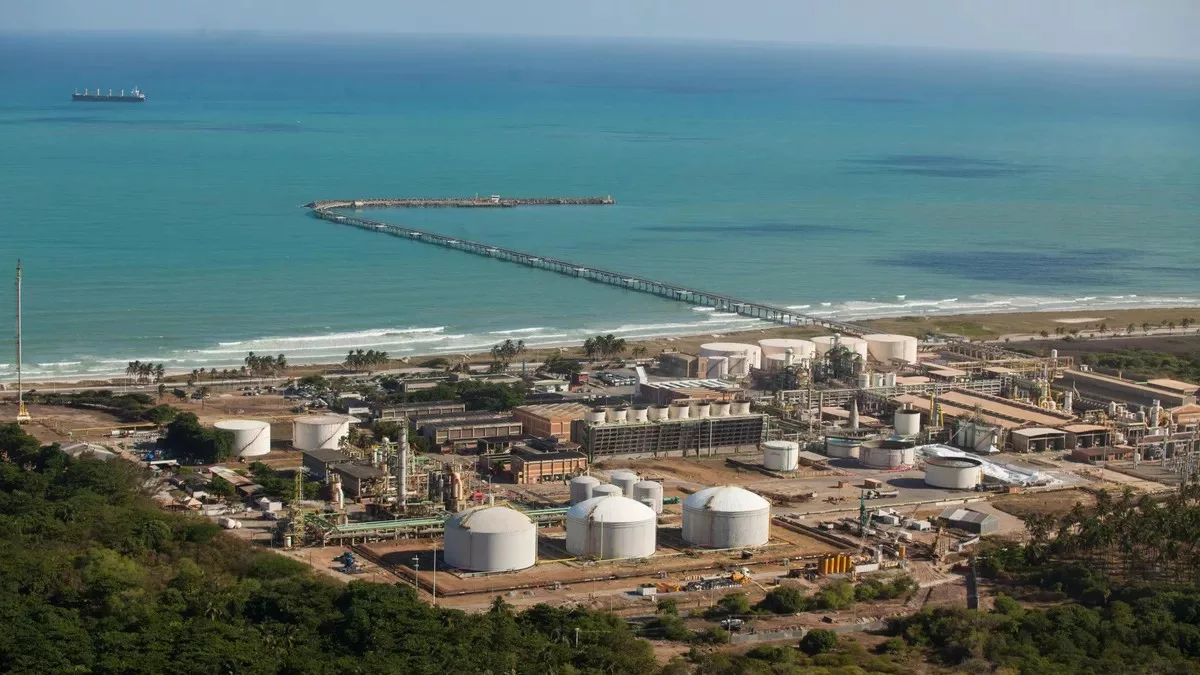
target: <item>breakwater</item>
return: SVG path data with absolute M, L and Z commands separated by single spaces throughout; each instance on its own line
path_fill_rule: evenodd
M 590 205 L 611 205 L 616 203 L 612 196 L 596 197 L 557 197 L 511 198 L 492 195 L 487 197 L 443 198 L 436 197 L 398 198 L 379 198 L 344 200 L 324 200 L 311 202 L 304 207 L 316 210 L 347 208 L 359 209 L 364 208 L 511 208 L 519 206 Z
M 655 295 L 687 304 L 712 307 L 720 311 L 738 314 L 787 326 L 818 326 L 850 335 L 863 335 L 874 332 L 865 327 L 825 317 L 812 316 L 786 308 L 632 275 L 508 248 L 452 237 L 339 212 L 341 208 L 385 208 L 430 205 L 425 203 L 445 201 L 442 206 L 484 206 L 473 200 L 400 199 L 326 200 L 310 202 L 307 206 L 315 217 L 339 224 L 439 246 L 631 290 Z M 545 198 L 518 200 L 513 205 L 582 205 L 614 203 L 611 197 L 599 198 Z

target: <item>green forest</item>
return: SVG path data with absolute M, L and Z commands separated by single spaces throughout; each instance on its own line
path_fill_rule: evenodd
M 0 673 L 247 673 L 251 674 L 464 673 L 705 673 L 932 673 L 989 672 L 1028 673 L 1200 673 L 1200 596 L 1192 545 L 1200 528 L 1193 486 L 1166 507 L 1125 497 L 1104 502 L 1100 513 L 1076 513 L 1040 524 L 1031 546 L 991 548 L 981 560 L 981 571 L 1008 594 L 997 598 L 993 612 L 933 609 L 893 622 L 892 635 L 872 649 L 828 631 L 813 631 L 794 644 L 729 648 L 720 629 L 670 631 L 680 623 L 667 603 L 657 622 L 633 624 L 607 613 L 539 605 L 520 612 L 497 598 L 487 612 L 471 614 L 429 606 L 404 585 L 341 583 L 313 575 L 305 565 L 236 540 L 205 519 L 160 511 L 143 492 L 147 477 L 141 468 L 121 460 L 72 459 L 53 446 L 43 446 L 14 424 L 0 429 Z M 782 613 L 831 606 L 839 592 L 849 604 L 909 590 L 864 584 L 807 597 L 776 591 L 756 611 Z M 641 636 L 685 642 L 685 655 L 657 663 L 650 642 Z

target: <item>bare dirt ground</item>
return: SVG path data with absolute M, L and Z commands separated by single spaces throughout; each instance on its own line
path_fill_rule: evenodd
M 28 405 L 28 410 L 34 421 L 24 428 L 42 443 L 65 442 L 72 440 L 98 440 L 110 426 L 127 424 L 107 412 L 73 408 L 64 406 Z M 11 411 L 15 416 L 15 407 Z
M 996 509 L 1018 517 L 1024 517 L 1030 515 L 1063 514 L 1071 510 L 1077 503 L 1086 508 L 1092 508 L 1096 503 L 1096 497 L 1083 489 L 1066 490 L 998 496 L 990 500 L 990 504 Z
M 1144 349 L 1179 356 L 1185 356 L 1200 353 L 1200 335 L 1192 334 L 1186 335 L 1163 335 L 1124 337 L 1095 340 L 1047 340 L 1021 346 L 1031 348 L 1042 354 L 1048 354 L 1050 349 L 1057 349 L 1060 355 L 1076 357 L 1085 353 L 1105 352 L 1126 349 Z

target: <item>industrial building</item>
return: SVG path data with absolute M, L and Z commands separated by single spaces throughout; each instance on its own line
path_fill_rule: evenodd
M 302 466 L 313 479 L 321 481 L 327 480 L 334 466 L 341 464 L 351 463 L 353 459 L 344 453 L 336 450 L 317 449 L 302 451 Z
M 725 454 L 757 450 L 762 440 L 766 425 L 766 416 L 750 414 L 724 417 L 679 418 L 635 423 L 612 422 L 592 423 L 585 420 L 574 422 L 574 437 L 592 462 L 598 457 L 623 455 L 636 456 L 688 456 Z M 676 405 L 675 410 L 689 408 Z
M 999 521 L 995 516 L 970 509 L 951 507 L 944 510 L 939 517 L 947 526 L 975 534 L 983 535 L 993 533 L 999 529 Z
M 514 509 L 503 506 L 486 506 L 466 510 L 455 514 L 446 521 L 444 559 L 447 565 L 463 570 L 486 573 L 507 572 L 530 568 L 536 563 L 537 551 L 537 527 L 529 517 Z
M 1164 407 L 1173 407 L 1197 403 L 1197 398 L 1194 387 L 1190 392 L 1177 386 L 1155 386 L 1139 384 L 1131 381 L 1097 373 L 1074 370 L 1066 370 L 1061 378 L 1054 383 L 1054 389 L 1077 391 L 1082 398 L 1101 403 L 1111 401 L 1137 406 L 1152 407 L 1158 400 Z M 1161 383 L 1170 383 L 1176 381 L 1170 380 L 1155 380 Z
M 512 415 L 521 424 L 524 433 L 539 437 L 554 437 L 562 439 L 571 439 L 572 423 L 576 420 L 582 420 L 591 408 L 579 403 L 557 403 L 542 405 L 527 405 L 513 408 Z
M 701 400 L 714 401 L 733 400 L 743 392 L 742 388 L 730 382 L 719 379 L 686 379 L 678 380 L 640 383 L 638 389 L 638 397 L 654 405 L 668 405 L 678 400 Z
M 1132 459 L 1135 449 L 1128 447 L 1077 447 L 1070 452 L 1070 460 L 1086 463 L 1093 464 L 1109 461 L 1120 461 Z
M 657 540 L 656 515 L 650 507 L 624 496 L 604 494 L 578 503 L 570 507 L 566 515 L 566 547 L 569 553 L 582 558 L 615 559 L 650 557 L 654 553 Z
M 518 484 L 532 484 L 550 481 L 560 482 L 569 479 L 586 471 L 588 466 L 587 456 L 581 452 L 573 451 L 540 452 L 526 448 L 514 448 L 511 454 L 511 466 L 510 471 L 514 482 Z
M 271 431 L 269 422 L 254 420 L 219 420 L 213 425 L 216 429 L 232 433 L 234 438 L 234 454 L 238 457 L 245 458 L 262 456 L 271 453 Z
M 760 496 L 737 486 L 715 486 L 698 491 L 684 499 L 682 536 L 685 541 L 693 545 L 708 548 L 724 549 L 762 546 L 768 542 L 770 533 L 770 504 Z
M 842 347 L 859 356 L 864 363 L 868 360 L 868 345 L 865 339 L 847 336 L 817 336 L 809 340 L 815 345 L 817 358 L 823 358 L 835 345 Z
M 1111 431 L 1108 427 L 1094 424 L 1071 424 L 1060 428 L 1065 434 L 1065 449 L 1070 450 L 1081 448 L 1106 447 L 1110 445 Z
M 1066 449 L 1066 432 L 1056 429 L 1040 427 L 1015 429 L 1010 432 L 1010 441 L 1015 452 L 1034 452 L 1061 451 Z
M 431 445 L 447 447 L 457 450 L 473 447 L 480 438 L 499 436 L 517 435 L 522 433 L 522 424 L 511 415 L 502 413 L 465 413 L 465 414 L 425 418 L 418 421 L 419 432 L 430 441 Z
M 464 403 L 452 401 L 434 401 L 436 402 L 413 403 L 383 406 L 377 405 L 373 409 L 376 418 L 382 420 L 394 420 L 407 419 L 412 420 L 429 417 L 445 416 L 465 412 L 466 408 Z
M 379 497 L 385 495 L 388 482 L 388 473 L 378 468 L 367 465 L 346 462 L 329 465 L 329 471 L 340 478 L 345 495 L 359 501 L 367 497 Z

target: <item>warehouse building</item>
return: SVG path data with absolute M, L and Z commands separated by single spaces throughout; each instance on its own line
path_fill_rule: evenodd
M 413 403 L 383 406 L 376 405 L 373 410 L 376 417 L 381 420 L 398 420 L 404 418 L 411 420 L 423 418 L 465 413 L 465 404 L 453 401 L 434 401 L 436 402 Z
M 454 450 L 465 449 L 474 447 L 478 439 L 487 437 L 517 435 L 522 433 L 522 424 L 509 414 L 501 413 L 467 413 L 465 414 L 419 419 L 419 431 L 433 445 Z
M 1100 448 L 1107 447 L 1110 443 L 1111 431 L 1106 427 L 1101 425 L 1087 424 L 1074 424 L 1062 427 L 1062 431 L 1065 432 L 1065 449 L 1072 450 L 1079 448 Z
M 587 456 L 581 452 L 571 451 L 540 452 L 529 448 L 515 448 L 511 454 L 510 472 L 515 483 L 520 484 L 533 484 L 545 482 L 561 482 L 586 472 L 588 465 Z
M 574 436 L 591 462 L 598 457 L 619 456 L 646 457 L 714 455 L 757 451 L 763 438 L 766 427 L 766 417 L 762 415 L 740 415 L 736 416 L 676 419 L 631 423 L 589 423 L 581 420 L 574 423 Z
M 744 391 L 741 387 L 727 381 L 718 379 L 687 379 L 681 380 L 640 383 L 638 389 L 639 397 L 654 405 L 666 405 L 677 400 L 731 400 Z
M 516 407 L 512 411 L 512 416 L 522 425 L 523 433 L 539 437 L 556 437 L 562 439 L 570 439 L 573 421 L 583 420 L 590 408 L 584 404 L 570 402 L 541 405 L 529 405 Z
M 1071 451 L 1069 458 L 1074 461 L 1092 464 L 1096 464 L 1107 461 L 1131 460 L 1134 452 L 1133 448 L 1127 447 L 1112 448 L 1108 447 L 1077 447 Z
M 993 533 L 999 529 L 999 521 L 995 516 L 970 509 L 953 507 L 945 509 L 940 515 L 940 519 L 949 527 L 980 535 Z
M 344 453 L 334 450 L 315 449 L 302 451 L 302 464 L 309 476 L 316 480 L 323 481 L 327 480 L 334 466 L 352 462 L 352 458 Z
M 1032 452 L 1061 451 L 1066 448 L 1066 432 L 1056 429 L 1036 427 L 1021 429 L 1015 429 L 1010 432 L 1010 439 L 1014 452 Z
M 1198 402 L 1194 386 L 1179 388 L 1187 383 L 1170 384 L 1178 381 L 1171 380 L 1156 380 L 1160 385 L 1142 384 L 1093 372 L 1086 372 L 1075 370 L 1067 370 L 1059 380 L 1055 381 L 1054 388 L 1060 390 L 1076 390 L 1081 397 L 1101 401 L 1113 401 L 1138 406 L 1152 407 L 1159 400 L 1164 407 L 1175 407 Z

